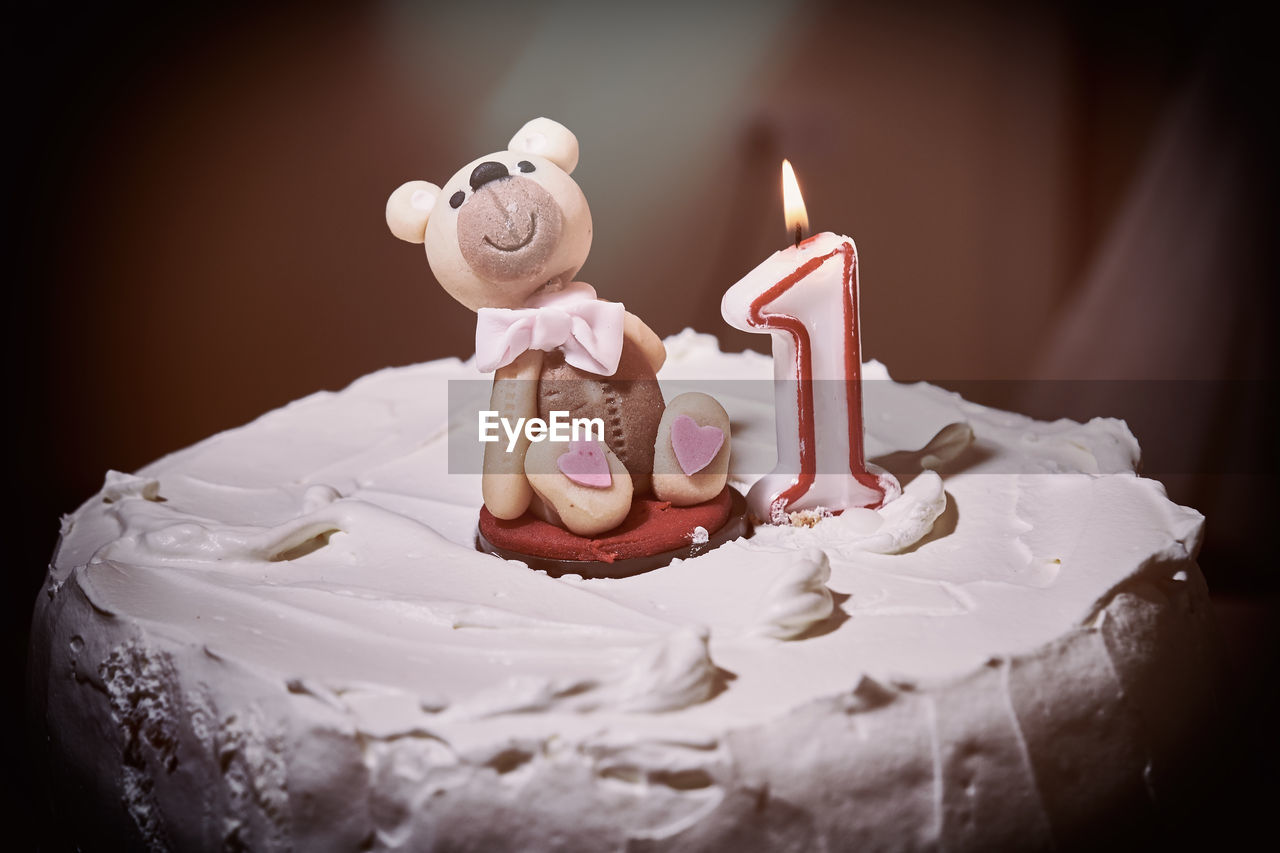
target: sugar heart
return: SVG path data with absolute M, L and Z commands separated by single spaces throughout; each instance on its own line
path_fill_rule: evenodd
M 571 442 L 569 450 L 557 457 L 557 467 L 571 482 L 591 488 L 607 488 L 611 485 L 612 479 L 605 453 L 600 443 L 595 441 L 580 441 Z
M 705 468 L 716 456 L 724 442 L 724 432 L 715 426 L 699 426 L 689 415 L 680 415 L 672 421 L 670 433 L 671 443 L 679 466 L 686 475 L 691 475 Z

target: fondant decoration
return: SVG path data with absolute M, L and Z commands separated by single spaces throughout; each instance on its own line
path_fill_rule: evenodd
M 788 523 L 791 512 L 812 510 L 836 512 L 855 507 L 873 508 L 901 490 L 891 476 L 868 465 L 864 454 L 857 252 L 853 239 L 825 231 L 775 253 L 724 293 L 721 309 L 724 320 L 739 329 L 772 335 L 775 387 L 775 409 L 778 455 L 777 467 L 752 487 L 747 498 L 749 508 L 758 518 L 775 523 Z M 800 207 L 787 210 L 789 230 L 805 217 L 798 186 L 783 189 Z
M 691 506 L 678 507 L 654 498 L 637 496 L 622 524 L 598 536 L 582 536 L 528 515 L 516 520 L 498 520 L 482 508 L 478 528 L 478 545 L 483 550 L 528 563 L 533 568 L 547 570 L 551 575 L 576 574 L 586 577 L 624 577 L 661 567 L 677 557 L 688 559 L 748 533 L 745 498 L 728 486 L 710 500 Z M 700 540 L 689 533 L 701 529 L 707 535 Z
M 545 351 L 560 350 L 568 364 L 598 375 L 611 376 L 616 372 L 622 349 L 625 309 L 622 304 L 597 300 L 594 288 L 585 283 L 575 282 L 563 290 L 532 299 L 527 309 L 482 308 L 477 313 L 476 342 L 476 364 L 479 371 L 488 372 L 511 363 L 518 355 L 530 349 Z
M 535 496 L 524 515 L 530 515 L 561 527 L 580 536 L 592 537 L 613 529 L 625 519 L 633 503 L 634 487 L 632 478 L 622 461 L 606 447 L 596 445 L 608 464 L 609 483 L 603 486 L 582 485 L 569 478 L 559 466 L 559 456 L 569 453 L 573 442 L 542 441 L 530 445 L 525 460 L 525 470 L 528 482 Z
M 699 392 L 689 392 L 675 397 L 668 406 L 659 425 L 653 467 L 653 492 L 660 498 L 684 505 L 709 500 L 723 489 L 727 481 L 730 455 L 730 420 L 724 409 L 714 398 Z M 678 454 L 683 443 L 676 433 L 676 423 L 691 422 L 695 439 L 693 451 L 710 452 L 710 459 L 687 458 L 681 463 Z M 702 441 L 714 435 L 709 430 L 717 430 L 721 437 L 714 450 Z
M 654 468 L 654 455 L 659 426 L 664 410 L 662 391 L 644 354 L 627 339 L 617 370 L 612 376 L 604 377 L 573 367 L 558 352 L 546 354 L 538 387 L 538 415 L 546 420 L 552 411 L 572 411 L 575 417 L 601 420 L 605 427 L 604 439 L 608 447 L 620 459 L 632 476 L 636 493 L 648 492 L 650 485 L 650 475 Z
M 681 469 L 687 474 L 693 474 L 705 468 L 713 459 L 724 442 L 724 431 L 715 426 L 699 426 L 689 415 L 681 415 L 673 420 L 671 432 L 671 441 L 673 450 Z
M 469 178 L 474 193 L 458 208 L 457 223 L 458 246 L 464 258 L 481 277 L 492 282 L 501 283 L 520 280 L 540 269 L 545 270 L 562 238 L 564 216 L 554 196 L 524 172 L 515 180 L 503 180 L 512 176 L 505 165 L 488 160 L 475 168 Z
M 603 448 L 600 443 L 593 441 L 572 441 L 567 452 L 561 454 L 556 461 L 558 469 L 570 480 L 579 485 L 595 488 L 607 488 L 612 481 Z
M 534 500 L 534 492 L 525 471 L 526 456 L 531 440 L 527 432 L 519 430 L 515 446 L 510 452 L 498 442 L 484 444 L 482 487 L 483 504 L 498 518 L 515 518 L 525 512 Z M 494 377 L 488 409 L 507 417 L 514 415 L 518 417 L 537 410 L 539 379 L 544 367 L 544 353 L 530 349 L 511 364 L 498 370 Z
M 590 211 L 580 188 L 570 176 L 578 161 L 578 141 L 565 126 L 540 117 L 524 125 L 504 150 L 471 161 L 440 187 L 424 181 L 409 181 L 390 195 L 385 216 L 391 231 L 403 240 L 423 244 L 433 273 L 450 296 L 477 313 L 476 367 L 495 374 L 489 408 L 500 422 L 517 423 L 563 411 L 570 419 L 600 419 L 606 430 L 595 457 L 563 442 L 534 442 L 524 434 L 508 446 L 495 442 L 484 445 L 482 492 L 486 509 L 498 520 L 514 520 L 528 513 L 584 536 L 612 529 L 624 519 L 634 495 L 651 491 L 659 444 L 670 445 L 670 435 L 658 436 L 665 409 L 655 373 L 666 357 L 658 335 L 620 303 L 601 301 L 591 285 L 573 280 L 589 253 L 592 236 Z M 714 498 L 725 487 L 730 440 L 728 420 L 719 406 L 711 421 L 693 419 L 722 433 L 716 448 L 701 439 L 691 442 L 697 466 L 686 472 L 675 460 L 662 468 L 664 483 L 659 499 L 686 506 Z

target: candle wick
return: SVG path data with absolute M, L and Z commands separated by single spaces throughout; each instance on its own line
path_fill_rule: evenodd
M 797 249 L 802 240 L 802 226 L 800 223 L 796 223 L 794 230 L 794 243 Z

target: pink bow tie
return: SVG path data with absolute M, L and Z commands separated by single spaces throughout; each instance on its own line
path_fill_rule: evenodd
M 486 373 L 508 364 L 529 349 L 545 351 L 561 350 L 568 364 L 595 374 L 609 376 L 616 372 L 622 348 L 625 311 L 623 304 L 598 300 L 591 285 L 575 282 L 562 291 L 534 300 L 530 307 L 519 309 L 480 308 L 477 313 L 476 342 L 476 366 Z

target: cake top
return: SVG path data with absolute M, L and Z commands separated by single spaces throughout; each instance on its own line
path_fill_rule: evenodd
M 1112 420 L 1040 422 L 978 406 L 933 386 L 893 384 L 876 364 L 867 365 L 868 452 L 872 459 L 915 452 L 949 424 L 966 421 L 974 431 L 973 451 L 906 481 L 903 497 L 879 511 L 853 510 L 807 527 L 767 527 L 705 555 L 625 580 L 557 579 L 474 551 L 479 474 L 446 476 L 448 432 L 471 425 L 450 423 L 442 389 L 449 380 L 471 376 L 472 365 L 451 359 L 373 373 L 339 394 L 319 393 L 154 463 L 133 476 L 116 475 L 66 523 L 50 583 L 75 585 L 98 612 L 132 618 L 152 631 L 350 710 L 360 729 L 381 736 L 427 728 L 462 743 L 486 731 L 596 731 L 609 718 L 613 735 L 654 726 L 694 738 L 729 719 L 746 723 L 774 718 L 808 701 L 876 683 L 887 689 L 962 676 L 994 657 L 1026 653 L 1092 618 L 1115 591 L 1160 570 L 1161 555 L 1183 559 L 1197 547 L 1202 518 L 1167 501 L 1160 484 L 1133 475 L 1138 446 L 1122 423 Z M 745 489 L 770 462 L 774 439 L 768 381 L 738 383 L 745 395 L 725 401 L 739 433 L 731 481 Z M 687 333 L 667 341 L 671 356 L 661 378 L 769 379 L 771 362 L 758 354 L 721 354 L 712 338 Z

